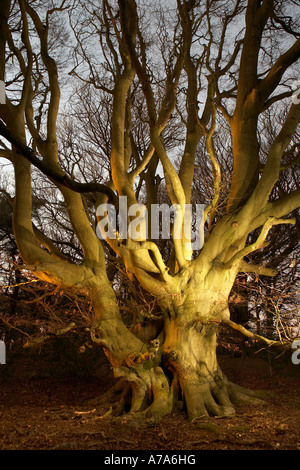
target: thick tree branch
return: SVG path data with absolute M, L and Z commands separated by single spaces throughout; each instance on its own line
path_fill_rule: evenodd
M 210 110 L 211 102 L 208 100 L 203 112 L 201 121 L 198 116 L 199 112 L 199 107 L 197 98 L 198 94 L 198 82 L 197 78 L 199 61 L 195 61 L 192 57 L 191 46 L 192 48 L 194 22 L 191 17 L 191 13 L 188 8 L 186 2 L 182 5 L 178 1 L 178 5 L 183 31 L 183 40 L 185 41 L 187 50 L 184 64 L 184 68 L 187 75 L 187 93 L 186 106 L 187 110 L 186 137 L 185 148 L 181 162 L 179 176 L 185 193 L 186 203 L 190 203 L 194 171 L 195 157 L 198 143 L 204 132 L 203 130 L 207 124 L 210 116 Z
M 279 133 L 273 142 L 267 157 L 267 160 L 261 177 L 248 202 L 255 212 L 257 211 L 257 207 L 264 207 L 268 200 L 269 195 L 278 179 L 281 167 L 281 160 L 285 150 L 289 144 L 298 125 L 300 117 L 300 104 L 292 104 L 286 119 Z
M 287 344 L 290 345 L 291 342 L 287 341 L 285 342 L 273 340 L 271 340 L 262 336 L 255 334 L 243 327 L 243 326 L 236 323 L 231 320 L 227 319 L 222 319 L 222 323 L 227 325 L 236 330 L 240 332 L 244 335 L 255 340 L 261 341 L 267 343 L 269 347 L 270 346 L 283 346 Z
M 168 273 L 169 269 L 167 267 L 164 262 L 161 254 L 156 244 L 152 242 L 147 241 L 141 242 L 134 241 L 128 238 L 127 243 L 127 248 L 130 250 L 139 250 L 144 249 L 148 250 L 152 252 L 155 260 L 155 262 L 164 281 L 169 282 L 171 282 L 172 278 Z
M 208 214 L 210 218 L 208 228 L 210 230 L 215 214 L 215 211 L 219 200 L 221 187 L 221 170 L 220 166 L 216 157 L 215 149 L 213 139 L 214 132 L 216 127 L 216 111 L 214 103 L 212 106 L 212 119 L 211 126 L 207 133 L 206 139 L 206 143 L 207 151 L 209 155 L 211 161 L 212 167 L 213 180 L 214 192 L 213 198 L 209 206 L 205 210 L 204 219 L 205 221 Z M 214 90 L 214 86 L 211 91 L 212 95 L 211 99 L 213 102 Z
M 117 204 L 118 202 L 117 198 L 114 192 L 106 185 L 94 182 L 86 183 L 80 183 L 73 180 L 63 172 L 59 172 L 47 165 L 42 160 L 37 157 L 35 152 L 29 147 L 20 142 L 9 130 L 0 119 L 0 135 L 1 135 L 17 148 L 18 152 L 37 168 L 46 176 L 50 178 L 54 183 L 65 187 L 79 193 L 104 193 L 112 203 Z
M 155 148 L 160 159 L 169 182 L 168 188 L 171 192 L 170 196 L 173 203 L 178 203 L 182 206 L 185 202 L 185 195 L 179 178 L 168 156 L 161 139 L 161 134 L 164 129 L 175 106 L 176 102 L 176 89 L 183 66 L 187 50 L 187 44 L 184 40 L 180 55 L 177 53 L 177 59 L 172 72 L 168 72 L 168 76 L 166 82 L 166 90 L 162 102 L 161 108 L 157 114 L 154 93 L 152 89 L 151 82 L 146 69 L 146 48 L 138 24 L 138 20 L 136 8 L 136 4 L 134 0 L 127 0 L 119 3 L 122 30 L 130 56 L 133 65 L 141 83 L 147 104 L 152 143 Z M 141 62 L 136 50 L 134 30 L 140 42 L 142 62 Z
M 280 56 L 275 63 L 271 68 L 269 72 L 265 78 L 259 82 L 258 86 L 258 90 L 260 94 L 261 104 L 265 106 L 264 104 L 268 98 L 275 89 L 279 83 L 283 75 L 288 68 L 300 58 L 300 38 L 298 38 L 296 42 L 290 47 L 290 49 Z
M 254 218 L 250 226 L 250 231 L 254 230 L 264 224 L 267 219 L 272 216 L 278 218 L 283 217 L 291 213 L 296 209 L 300 207 L 300 188 L 272 202 L 268 202 L 265 206 L 263 210 Z
M 267 221 L 265 222 L 259 235 L 256 241 L 250 245 L 247 246 L 241 250 L 236 253 L 225 265 L 226 268 L 229 268 L 240 262 L 244 257 L 263 247 L 265 241 L 268 234 L 270 230 L 274 225 L 285 224 L 295 224 L 297 219 L 277 219 L 274 217 L 269 217 Z
M 262 5 L 256 0 L 249 0 L 248 2 L 246 14 L 246 29 L 241 58 L 237 98 L 237 107 L 242 106 L 248 95 L 255 87 L 257 83 L 257 68 L 259 51 L 260 49 L 262 36 L 267 19 L 273 8 L 273 0 L 265 0 Z
M 49 13 L 48 11 L 46 23 L 44 26 L 36 11 L 26 2 L 26 10 L 33 22 L 40 40 L 41 52 L 41 56 L 48 73 L 50 92 L 50 100 L 47 118 L 47 135 L 45 153 L 43 157 L 48 163 L 53 162 L 57 162 L 58 158 L 57 131 L 57 118 L 60 101 L 60 89 L 58 81 L 58 72 L 55 60 L 49 55 L 48 36 L 49 25 L 48 23 Z
M 239 272 L 249 273 L 249 272 L 264 276 L 273 277 L 277 275 L 278 273 L 277 271 L 262 265 L 256 265 L 252 263 L 249 263 L 245 261 L 241 261 L 239 268 Z

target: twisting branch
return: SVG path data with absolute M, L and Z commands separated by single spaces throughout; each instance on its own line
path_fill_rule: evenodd
M 17 148 L 18 152 L 37 168 L 46 176 L 50 178 L 55 183 L 63 186 L 79 193 L 87 193 L 96 192 L 105 194 L 111 202 L 117 204 L 117 198 L 113 190 L 106 185 L 94 182 L 84 183 L 76 182 L 63 172 L 59 172 L 48 166 L 46 166 L 44 162 L 37 157 L 35 152 L 29 147 L 20 142 L 8 129 L 0 119 L 0 134 L 14 146 Z
M 279 177 L 281 166 L 281 160 L 284 154 L 284 152 L 288 146 L 294 133 L 299 125 L 300 113 L 300 104 L 292 104 L 285 121 L 280 131 L 276 137 L 269 151 L 266 163 L 261 177 L 256 187 L 251 196 L 249 202 L 253 205 L 253 209 L 256 210 L 257 206 L 261 206 L 265 205 L 271 191 Z
M 278 346 L 282 346 L 292 343 L 289 341 L 283 342 L 281 341 L 271 340 L 262 336 L 256 334 L 248 330 L 244 327 L 243 326 L 236 323 L 231 320 L 227 319 L 222 319 L 222 323 L 227 325 L 236 330 L 240 332 L 244 335 L 250 338 L 264 342 L 271 346 L 277 345 Z
M 49 16 L 54 10 L 47 11 L 46 24 L 43 24 L 37 12 L 26 2 L 26 10 L 34 24 L 39 38 L 41 50 L 41 58 L 47 70 L 50 92 L 50 99 L 47 120 L 47 136 L 44 159 L 48 161 L 56 162 L 58 158 L 57 131 L 57 119 L 60 101 L 60 89 L 58 81 L 58 74 L 57 65 L 54 59 L 49 54 L 48 40 L 49 24 Z M 61 7 L 63 9 L 63 3 Z
M 225 264 L 225 268 L 229 268 L 240 262 L 244 257 L 257 250 L 263 247 L 265 241 L 270 229 L 275 225 L 284 224 L 296 224 L 296 218 L 290 219 L 277 219 L 274 217 L 269 217 L 267 221 L 265 222 L 259 235 L 256 241 L 252 244 L 247 246 L 238 252 Z
M 72 322 L 70 324 L 65 327 L 60 328 L 55 331 L 49 331 L 47 335 L 36 338 L 29 339 L 23 346 L 25 348 L 35 347 L 36 346 L 53 337 L 54 336 L 61 336 L 67 333 L 72 330 L 76 327 L 76 323 Z
M 181 53 L 177 55 L 177 59 L 172 71 L 168 73 L 165 96 L 162 101 L 161 109 L 157 112 L 155 103 L 156 101 L 151 85 L 151 81 L 147 73 L 146 66 L 146 48 L 139 28 L 135 1 L 131 0 L 124 2 L 119 2 L 122 30 L 130 56 L 130 59 L 141 83 L 146 101 L 151 131 L 151 137 L 152 143 L 156 150 L 162 163 L 166 176 L 169 180 L 168 190 L 171 191 L 172 202 L 184 205 L 185 198 L 181 183 L 177 173 L 168 156 L 161 139 L 161 135 L 167 124 L 176 103 L 176 90 L 185 60 L 187 49 L 186 41 L 184 41 L 181 49 Z M 142 62 L 137 54 L 133 31 L 135 31 L 140 43 Z
M 151 143 L 145 153 L 143 158 L 130 173 L 129 175 L 129 179 L 132 185 L 137 176 L 144 171 L 151 159 L 154 153 L 154 148 L 152 144 Z
M 169 269 L 165 264 L 163 260 L 162 256 L 156 244 L 152 242 L 146 241 L 144 241 L 140 242 L 129 239 L 127 241 L 127 248 L 130 249 L 135 250 L 142 249 L 146 249 L 152 252 L 157 266 L 161 274 L 164 281 L 171 281 L 172 277 L 168 274 Z
M 210 228 L 214 218 L 216 207 L 218 203 L 220 195 L 221 173 L 221 169 L 216 157 L 214 145 L 213 140 L 213 135 L 215 130 L 216 124 L 216 111 L 214 103 L 212 105 L 212 119 L 211 126 L 207 133 L 206 140 L 206 145 L 207 149 L 212 165 L 213 180 L 214 190 L 214 195 L 212 200 L 208 207 L 205 209 L 204 220 L 206 220 L 206 216 L 210 213 L 209 228 Z M 210 90 L 211 98 L 212 103 L 214 99 L 214 85 Z
M 176 58 L 173 68 L 167 71 L 166 90 L 159 110 L 156 109 L 156 101 L 147 70 L 146 61 L 146 46 L 139 28 L 136 2 L 133 0 L 127 0 L 123 2 L 119 1 L 121 29 L 130 56 L 130 60 L 140 81 L 146 101 L 149 119 L 151 142 L 162 164 L 165 176 L 167 189 L 170 198 L 173 204 L 179 204 L 183 212 L 186 201 L 185 194 L 180 178 L 175 169 L 167 153 L 161 137 L 176 104 L 176 91 L 183 68 L 187 52 L 188 46 L 187 39 L 183 37 L 180 53 L 174 49 Z M 181 243 L 177 243 L 175 248 L 177 261 L 180 267 L 184 265 L 186 261 Z M 136 42 L 138 39 L 141 52 L 137 54 Z
M 271 93 L 275 90 L 281 79 L 284 73 L 287 69 L 289 67 L 299 59 L 300 55 L 300 38 L 298 38 L 292 46 L 285 53 L 280 56 L 271 68 L 267 76 L 259 82 L 258 89 L 261 95 L 262 105 L 270 97 Z
M 250 273 L 254 273 L 258 275 L 268 276 L 271 277 L 275 277 L 278 273 L 277 271 L 271 268 L 269 268 L 265 266 L 260 265 L 256 265 L 252 263 L 248 263 L 245 261 L 241 261 L 239 268 L 239 272 Z

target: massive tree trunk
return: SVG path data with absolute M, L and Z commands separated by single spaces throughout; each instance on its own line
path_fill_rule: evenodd
M 216 353 L 218 330 L 223 318 L 228 318 L 227 296 L 230 288 L 224 281 L 224 273 L 217 270 L 205 276 L 193 272 L 186 276 L 186 285 L 179 295 L 173 296 L 172 301 L 168 298 L 159 299 L 164 318 L 164 326 L 153 341 L 149 340 L 148 344 L 136 337 L 124 326 L 116 304 L 109 302 L 100 292 L 95 305 L 101 320 L 95 330 L 94 340 L 103 346 L 107 356 L 112 365 L 115 377 L 120 379 L 115 386 L 102 397 L 93 401 L 100 406 L 112 408 L 113 413 L 118 415 L 127 412 L 141 418 L 147 417 L 158 419 L 174 410 L 185 409 L 191 421 L 206 415 L 217 416 L 229 416 L 235 414 L 235 405 L 243 401 L 261 404 L 254 391 L 244 390 L 228 381 L 219 366 Z M 215 284 L 211 284 L 214 278 Z
M 188 417 L 191 420 L 206 416 L 227 416 L 234 415 L 236 411 L 235 405 L 242 402 L 262 403 L 259 399 L 255 397 L 255 391 L 245 390 L 229 382 L 221 370 L 218 361 L 216 353 L 218 329 L 219 325 L 212 323 L 203 324 L 197 320 L 192 326 L 189 322 L 180 317 L 169 322 L 166 328 L 166 340 L 164 344 L 164 362 L 173 375 L 177 378 Z

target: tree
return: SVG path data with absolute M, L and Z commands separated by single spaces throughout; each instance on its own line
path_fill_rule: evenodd
M 276 226 L 297 223 L 292 214 L 300 205 L 299 188 L 271 195 L 283 171 L 281 161 L 287 151 L 295 158 L 299 145 L 296 139 L 300 107 L 293 83 L 293 67 L 299 57 L 300 47 L 297 19 L 291 12 L 298 2 L 267 0 L 229 0 L 225 2 L 186 0 L 170 1 L 165 9 L 160 2 L 113 1 L 68 3 L 52 1 L 50 10 L 45 2 L 3 0 L 0 33 L 0 79 L 6 79 L 6 104 L 0 106 L 0 133 L 11 145 L 11 149 L 3 142 L 2 156 L 9 156 L 14 165 L 15 183 L 13 224 L 16 241 L 25 265 L 38 278 L 65 289 L 72 289 L 87 297 L 93 308 L 89 327 L 92 340 L 103 347 L 119 383 L 102 399 L 101 404 L 117 403 L 116 412 L 130 411 L 138 416 L 162 416 L 184 402 L 190 420 L 208 414 L 224 416 L 235 414 L 235 404 L 241 401 L 257 402 L 252 391 L 244 390 L 228 381 L 219 367 L 216 355 L 217 334 L 221 324 L 229 325 L 251 336 L 257 337 L 230 320 L 228 299 L 238 272 L 253 272 L 266 276 L 275 276 L 274 269 L 249 262 L 250 255 L 261 249 Z M 110 142 L 101 147 L 95 140 L 79 147 L 85 176 L 88 160 L 101 164 L 108 156 L 109 164 L 105 182 L 94 172 L 96 180 L 79 181 L 63 170 L 68 168 L 58 137 L 60 90 L 59 74 L 65 76 L 61 65 L 66 48 L 61 38 L 61 22 L 69 13 L 70 37 L 76 39 L 75 64 L 69 72 L 74 81 L 84 83 L 95 91 L 91 106 L 110 122 L 101 129 L 110 134 Z M 54 183 L 63 199 L 71 225 L 82 249 L 82 259 L 71 259 L 60 252 L 59 247 L 32 224 L 31 164 L 35 166 Z M 138 202 L 140 198 L 149 205 L 153 198 L 153 176 L 164 181 L 169 203 L 176 209 L 172 229 L 172 248 L 169 261 L 162 256 L 155 239 L 148 239 L 142 230 L 132 209 L 145 210 Z M 139 286 L 146 302 L 155 301 L 155 309 L 140 309 L 144 324 L 155 326 L 150 337 L 128 327 L 121 313 L 116 293 L 107 274 L 107 247 L 124 266 L 132 287 Z M 191 235 L 185 231 L 189 205 L 192 201 L 196 160 L 205 146 L 201 157 L 208 165 L 200 177 L 201 184 L 209 169 L 211 186 L 206 192 L 204 243 L 193 253 Z M 125 200 L 127 228 L 134 222 L 136 237 L 116 225 L 103 242 L 89 211 L 93 202 L 99 227 L 106 214 L 97 209 L 107 203 L 121 212 Z M 280 102 L 286 118 L 270 141 L 258 134 L 260 120 Z M 216 151 L 216 139 L 226 127 L 230 130 L 232 169 L 230 180 L 222 167 L 221 153 L 228 165 L 225 152 Z M 249 239 L 257 230 L 259 234 L 249 243 Z M 269 345 L 274 341 L 259 337 Z M 179 228 L 183 236 L 175 237 Z M 292 167 L 298 160 L 292 157 Z

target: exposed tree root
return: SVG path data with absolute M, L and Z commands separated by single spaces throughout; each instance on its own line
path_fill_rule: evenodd
M 88 401 L 89 404 L 96 406 L 100 408 L 108 409 L 112 408 L 112 414 L 115 416 L 119 416 L 125 413 L 127 409 L 128 402 L 130 399 L 130 390 L 131 392 L 130 384 L 124 380 L 120 380 L 111 388 L 107 392 L 100 396 L 95 398 Z
M 255 405 L 262 405 L 266 402 L 258 396 L 260 395 L 259 391 L 256 391 L 242 387 L 236 384 L 229 382 L 228 384 L 228 388 L 229 394 L 233 404 L 239 405 L 237 404 L 247 403 Z
M 149 371 L 149 380 L 144 380 L 137 375 L 133 381 L 123 378 L 103 395 L 88 402 L 93 405 L 110 410 L 113 416 L 122 416 L 126 414 L 128 419 L 132 418 L 139 421 L 158 420 L 172 412 L 185 409 L 189 420 L 192 421 L 206 416 L 223 417 L 235 416 L 236 406 L 243 403 L 261 405 L 265 402 L 259 398 L 257 392 L 239 386 L 228 381 L 224 376 L 219 376 L 213 380 L 192 383 L 188 381 L 182 383 L 180 387 L 176 376 L 170 383 L 162 368 L 157 367 Z
M 258 398 L 256 392 L 242 388 L 226 380 L 221 379 L 206 382 L 202 384 L 193 384 L 195 385 L 188 384 L 183 386 L 183 391 L 185 399 L 186 408 L 189 420 L 197 419 L 204 416 L 227 417 L 234 416 L 236 413 L 236 406 L 242 403 L 257 404 L 257 405 L 265 403 L 260 399 Z

